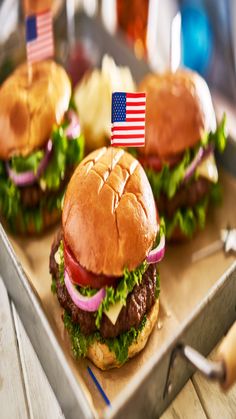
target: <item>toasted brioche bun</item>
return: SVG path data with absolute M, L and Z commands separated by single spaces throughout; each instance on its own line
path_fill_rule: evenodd
M 38 148 L 43 146 L 50 136 L 52 129 L 54 123 L 60 124 L 65 113 L 68 108 L 71 95 L 71 86 L 70 81 L 64 69 L 54 62 L 50 60 L 33 64 L 29 69 L 32 73 L 32 78 L 30 82 L 26 63 L 22 65 L 5 81 L 0 90 L 0 158 L 6 160 L 15 155 L 26 156 Z
M 62 220 L 64 237 L 75 257 L 82 266 L 93 273 L 117 276 L 121 276 L 125 267 L 131 270 L 135 269 L 145 258 L 153 245 L 158 229 L 155 204 L 151 189 L 145 173 L 138 161 L 122 149 L 103 147 L 91 153 L 79 164 L 72 177 L 68 186 L 64 202 Z
M 90 359 L 96 366 L 103 370 L 107 370 L 113 368 L 123 366 L 117 360 L 115 354 L 109 350 L 108 346 L 105 343 L 95 342 L 89 347 L 86 357 Z M 132 343 L 129 348 L 128 353 L 128 358 L 132 358 L 143 349 L 146 344 L 149 337 L 157 320 L 159 311 L 159 299 L 157 299 L 155 303 L 147 315 L 147 319 L 144 327 L 140 333 L 137 340 Z
M 147 93 L 146 108 L 146 143 L 145 147 L 139 149 L 140 154 L 149 155 L 158 155 L 161 159 L 178 154 L 195 145 L 202 137 L 204 133 L 215 129 L 216 125 L 215 115 L 211 98 L 210 92 L 206 83 L 197 73 L 187 70 L 180 70 L 175 73 L 154 74 L 150 74 L 146 76 L 139 86 L 139 91 L 144 91 Z

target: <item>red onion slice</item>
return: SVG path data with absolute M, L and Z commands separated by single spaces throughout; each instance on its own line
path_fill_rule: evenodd
M 146 261 L 150 264 L 159 262 L 163 259 L 165 252 L 165 235 L 163 234 L 158 245 L 155 249 L 151 250 L 146 259 Z
M 190 164 L 186 169 L 183 181 L 184 182 L 188 180 L 192 177 L 197 167 L 202 161 L 204 159 L 210 155 L 213 151 L 213 149 L 212 145 L 209 145 L 208 148 L 204 149 L 203 147 L 200 147 L 196 155 L 193 160 Z
M 38 179 L 46 168 L 50 160 L 52 152 L 53 146 L 52 141 L 50 138 L 46 146 L 44 155 L 38 166 L 37 173 L 35 173 L 32 171 L 28 171 L 20 173 L 16 173 L 10 166 L 9 162 L 6 162 L 6 169 L 9 177 L 13 182 L 15 185 L 20 186 L 28 186 L 34 184 Z
M 66 136 L 70 139 L 73 139 L 79 137 L 81 131 L 80 130 L 80 126 L 79 121 L 77 115 L 74 111 L 70 110 L 69 112 L 68 110 L 69 125 L 66 129 L 65 134 L 66 132 Z
M 23 172 L 18 174 L 10 167 L 9 162 L 6 162 L 6 168 L 9 178 L 12 180 L 15 185 L 20 186 L 25 186 L 33 184 L 37 179 L 36 175 L 31 171 Z
M 105 288 L 101 288 L 94 296 L 90 297 L 83 296 L 76 288 L 74 284 L 72 283 L 66 270 L 65 270 L 64 274 L 65 284 L 68 292 L 72 300 L 77 307 L 85 311 L 92 312 L 93 312 L 97 311 L 106 294 Z

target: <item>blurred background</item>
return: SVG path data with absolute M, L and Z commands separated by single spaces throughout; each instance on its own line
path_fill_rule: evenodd
M 128 64 L 133 72 L 137 81 L 150 66 L 153 71 L 163 71 L 171 67 L 186 66 L 199 72 L 208 82 L 210 87 L 226 98 L 228 102 L 234 104 L 236 100 L 236 27 L 234 23 L 236 19 L 236 0 L 230 0 L 66 0 L 53 0 L 53 9 L 57 59 L 65 65 L 70 73 L 74 84 L 79 80 L 87 69 L 99 65 L 104 53 L 108 52 L 112 55 L 116 51 L 115 59 L 122 64 Z M 17 63 L 25 59 L 25 52 L 23 14 L 20 0 L 0 0 L 0 83 L 9 74 Z M 135 69 L 135 59 L 140 60 L 139 70 Z

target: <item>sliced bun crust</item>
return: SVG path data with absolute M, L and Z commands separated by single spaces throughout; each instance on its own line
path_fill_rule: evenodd
M 144 91 L 147 93 L 146 110 L 146 143 L 145 148 L 140 148 L 140 154 L 149 155 L 157 155 L 162 158 L 175 155 L 183 152 L 186 148 L 194 146 L 201 138 L 204 133 L 215 129 L 216 125 L 216 120 L 210 93 L 207 85 L 203 78 L 196 73 L 188 70 L 180 70 L 175 73 L 154 74 L 150 74 L 146 76 L 139 86 L 139 91 Z
M 137 160 L 128 153 L 121 149 L 104 147 L 95 151 L 87 156 L 79 165 L 72 176 L 66 192 L 63 208 L 62 221 L 65 239 L 75 257 L 82 266 L 93 273 L 115 276 L 121 276 L 125 267 L 131 270 L 135 269 L 145 258 L 153 245 L 158 229 L 155 204 L 150 185 L 143 169 Z
M 103 370 L 106 370 L 117 367 L 118 368 L 122 366 L 122 364 L 119 364 L 114 353 L 109 350 L 108 346 L 104 343 L 94 342 L 89 348 L 86 356 L 99 368 Z M 153 306 L 147 315 L 146 323 L 139 335 L 137 341 L 134 341 L 130 346 L 128 352 L 128 358 L 132 358 L 144 348 L 157 320 L 159 311 L 159 298 Z
M 70 81 L 64 69 L 53 61 L 49 60 L 33 64 L 30 69 L 31 73 L 31 82 L 29 79 L 27 63 L 23 63 L 4 83 L 0 89 L 0 159 L 6 160 L 15 155 L 26 156 L 38 148 L 43 146 L 50 136 L 54 122 L 59 124 L 68 108 L 71 95 L 71 86 Z

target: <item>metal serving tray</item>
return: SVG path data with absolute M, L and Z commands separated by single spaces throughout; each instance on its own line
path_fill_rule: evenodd
M 67 418 L 91 418 L 99 416 L 107 418 L 118 418 L 122 417 L 131 418 L 155 418 L 160 415 L 180 390 L 193 372 L 192 368 L 183 363 L 181 359 L 176 360 L 172 377 L 172 392 L 164 398 L 164 391 L 171 354 L 178 343 L 185 343 L 191 345 L 203 354 L 207 355 L 227 330 L 236 318 L 236 263 L 232 259 L 229 267 L 224 274 L 220 276 L 214 284 L 201 299 L 200 303 L 192 309 L 188 316 L 184 316 L 174 329 L 172 335 L 165 339 L 161 347 L 149 357 L 112 401 L 111 406 L 105 407 L 98 414 L 82 384 L 77 379 L 65 353 L 62 349 L 46 314 L 39 296 L 26 275 L 5 231 L 0 224 L 0 274 L 14 303 L 35 350 L 41 362 L 64 413 Z M 137 62 L 131 51 L 124 46 L 118 39 L 114 39 L 105 32 L 97 21 L 92 21 L 84 15 L 77 15 L 78 36 L 87 36 L 98 46 L 101 56 L 106 52 L 114 56 L 118 63 L 129 65 L 137 81 L 147 72 L 148 68 L 145 63 Z M 230 141 L 222 161 L 223 167 L 236 177 L 236 166 L 233 161 L 236 157 L 236 149 L 234 141 Z M 165 288 L 163 297 L 169 292 Z M 115 369 L 113 373 L 115 378 L 117 373 Z

